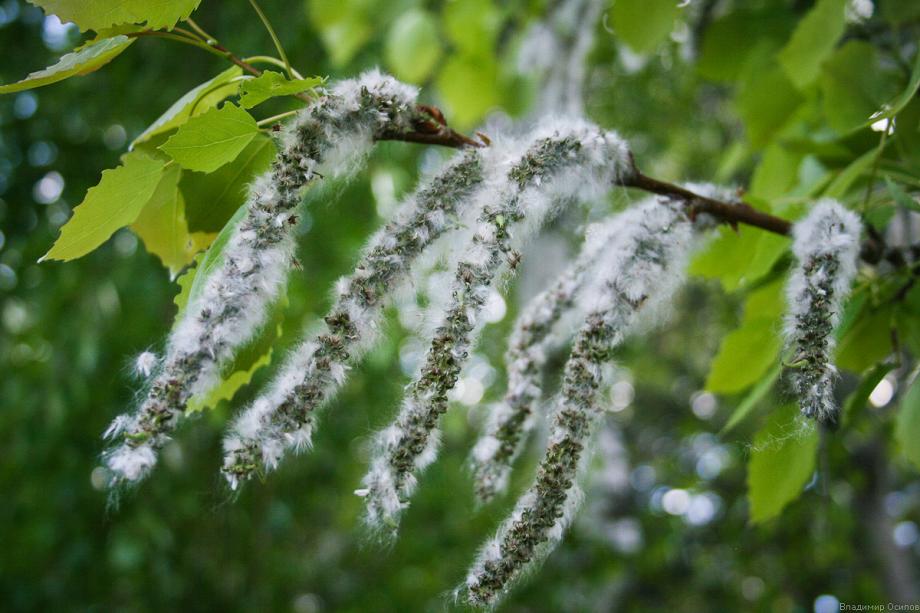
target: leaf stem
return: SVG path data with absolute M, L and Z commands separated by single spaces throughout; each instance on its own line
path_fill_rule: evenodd
M 288 68 L 282 61 L 275 57 L 263 55 L 257 55 L 243 58 L 243 61 L 249 63 L 263 63 L 273 65 L 287 70 Z M 295 68 L 290 67 L 291 72 L 295 78 L 300 79 L 304 78 Z
M 300 112 L 300 109 L 296 109 L 262 119 L 262 120 L 257 121 L 257 125 L 260 127 L 274 123 L 280 120 L 291 116 Z
M 188 25 L 199 35 L 204 38 L 206 42 L 213 41 L 216 45 L 217 39 L 204 30 L 190 17 L 185 20 Z
M 294 72 L 291 67 L 290 63 L 279 38 L 269 20 L 261 8 L 256 0 L 249 0 L 251 5 L 260 18 L 269 34 L 284 65 L 289 77 L 294 78 Z

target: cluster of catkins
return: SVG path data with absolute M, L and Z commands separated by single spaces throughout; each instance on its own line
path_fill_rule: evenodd
M 489 148 L 463 150 L 401 202 L 392 220 L 369 239 L 352 274 L 337 282 L 331 311 L 289 353 L 264 392 L 237 416 L 226 434 L 222 472 L 231 488 L 276 468 L 285 454 L 309 448 L 318 413 L 342 385 L 350 368 L 374 342 L 385 306 L 411 278 L 421 256 L 441 237 L 451 236 L 454 268 L 448 301 L 430 336 L 429 346 L 392 423 L 375 436 L 371 464 L 358 493 L 366 502 L 365 523 L 384 537 L 394 535 L 422 470 L 434 460 L 439 446 L 439 420 L 483 324 L 484 305 L 492 289 L 516 270 L 522 248 L 563 206 L 600 199 L 634 172 L 627 144 L 616 134 L 582 120 L 545 120 L 523 137 L 497 137 Z M 686 202 L 652 197 L 589 228 L 581 255 L 542 293 L 525 307 L 514 328 L 506 355 L 508 380 L 505 398 L 493 408 L 470 458 L 477 497 L 484 503 L 506 490 L 513 462 L 524 447 L 542 401 L 541 375 L 548 347 L 573 337 L 560 391 L 551 401 L 549 441 L 533 482 L 494 536 L 483 548 L 457 595 L 469 605 L 491 606 L 559 541 L 580 498 L 577 482 L 595 424 L 605 409 L 600 397 L 613 352 L 632 329 L 639 313 L 667 303 L 680 283 L 690 249 L 712 220 L 687 214 Z M 150 381 L 136 412 L 117 418 L 106 435 L 118 441 L 104 459 L 116 482 L 136 482 L 150 470 L 190 399 L 217 384 L 221 367 L 263 325 L 269 307 L 282 290 L 292 260 L 294 218 L 305 186 L 322 178 L 355 172 L 377 138 L 410 131 L 419 117 L 415 90 L 374 71 L 337 85 L 308 108 L 281 134 L 281 152 L 269 172 L 255 181 L 219 263 L 212 268 L 172 332 L 162 357 L 144 353 L 137 365 Z M 795 229 L 795 253 L 801 263 L 790 280 L 787 337 L 800 353 L 796 385 L 805 413 L 826 421 L 833 415 L 831 333 L 854 272 L 860 222 L 838 204 L 822 201 Z M 702 196 L 732 200 L 726 192 L 704 185 L 690 187 Z M 559 322 L 574 313 L 583 324 L 568 335 Z

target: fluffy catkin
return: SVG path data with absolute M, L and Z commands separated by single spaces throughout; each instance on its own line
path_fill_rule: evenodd
M 621 224 L 620 215 L 589 227 L 583 248 L 577 259 L 544 291 L 535 297 L 525 308 L 515 323 L 506 353 L 507 389 L 503 400 L 492 407 L 483 431 L 472 452 L 470 460 L 477 499 L 484 504 L 506 490 L 513 463 L 520 453 L 535 422 L 533 412 L 542 395 L 541 379 L 548 346 L 553 339 L 551 335 L 560 318 L 574 307 L 576 295 L 585 283 L 589 271 L 603 250 L 614 238 Z
M 804 218 L 795 224 L 793 231 L 793 251 L 798 264 L 790 276 L 786 288 L 788 309 L 785 320 L 785 334 L 787 347 L 795 354 L 794 363 L 793 386 L 804 415 L 828 425 L 836 422 L 838 410 L 832 393 L 836 371 L 831 359 L 835 345 L 834 330 L 839 321 L 843 302 L 848 294 L 857 269 L 862 226 L 859 217 L 834 200 L 826 199 L 818 202 Z
M 281 149 L 270 170 L 253 182 L 243 214 L 228 241 L 222 263 L 211 271 L 199 295 L 193 296 L 184 316 L 170 335 L 162 362 L 155 367 L 146 365 L 153 375 L 145 397 L 135 413 L 119 416 L 105 434 L 117 441 L 117 446 L 105 454 L 105 461 L 112 474 L 113 482 L 134 482 L 146 475 L 156 462 L 156 451 L 166 442 L 190 398 L 213 387 L 219 380 L 219 370 L 265 321 L 267 310 L 284 286 L 294 247 L 295 210 L 301 199 L 302 188 L 316 177 L 347 175 L 357 170 L 377 137 L 387 134 L 411 131 L 420 114 L 414 102 L 418 91 L 374 70 L 352 80 L 340 82 L 303 112 L 281 135 Z
M 668 301 L 681 280 L 692 234 L 691 225 L 677 205 L 657 203 L 653 198 L 622 214 L 621 226 L 613 245 L 598 260 L 593 270 L 596 283 L 585 294 L 587 320 L 576 336 L 571 354 L 564 368 L 563 385 L 558 397 L 545 454 L 540 463 L 535 480 L 500 527 L 496 536 L 483 547 L 464 584 L 457 591 L 457 597 L 474 606 L 493 606 L 525 570 L 542 560 L 560 539 L 582 497 L 576 481 L 593 427 L 604 410 L 597 402 L 604 366 L 631 326 L 639 309 L 648 303 Z
M 316 411 L 333 395 L 343 381 L 348 367 L 373 340 L 381 312 L 389 295 L 406 277 L 414 261 L 436 239 L 457 225 L 457 218 L 482 180 L 483 166 L 481 151 L 471 150 L 461 154 L 401 204 L 393 220 L 373 236 L 365 248 L 353 274 L 339 281 L 333 306 L 325 319 L 323 328 L 293 351 L 265 394 L 256 399 L 236 420 L 224 442 L 225 454 L 223 472 L 232 488 L 258 471 L 273 470 L 287 448 L 300 449 L 310 444 Z
M 538 229 L 553 212 L 552 204 L 570 197 L 589 198 L 605 193 L 628 166 L 628 148 L 616 134 L 602 131 L 585 121 L 553 122 L 536 131 L 524 153 L 508 159 L 493 159 L 502 155 L 500 146 L 490 152 L 493 158 L 489 168 L 497 170 L 482 193 L 484 199 L 476 231 L 469 244 L 463 247 L 452 285 L 452 297 L 442 322 L 436 330 L 420 372 L 409 386 L 399 413 L 393 423 L 376 436 L 371 466 L 357 494 L 366 497 L 366 523 L 373 529 L 394 535 L 401 512 L 416 483 L 417 474 L 434 460 L 439 440 L 438 419 L 447 409 L 449 392 L 454 386 L 474 340 L 480 312 L 494 281 L 509 262 L 513 268 L 518 256 L 515 247 Z

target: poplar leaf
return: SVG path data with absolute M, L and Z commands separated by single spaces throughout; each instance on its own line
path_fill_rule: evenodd
M 800 22 L 792 37 L 777 57 L 789 79 L 798 89 L 802 89 L 814 82 L 819 74 L 822 64 L 833 51 L 839 38 L 844 32 L 846 26 L 845 15 L 846 0 L 820 0 Z
M 194 235 L 190 233 L 186 222 L 185 203 L 179 188 L 179 180 L 182 170 L 177 166 L 172 166 L 167 170 L 151 198 L 131 227 L 134 232 L 141 238 L 147 251 L 157 256 L 169 271 L 171 278 L 175 278 L 179 271 L 193 260 L 196 253 L 205 248 L 213 237 L 199 233 Z
M 767 395 L 779 378 L 782 371 L 782 365 L 778 364 L 756 384 L 738 405 L 726 423 L 720 431 L 720 435 L 724 435 L 730 431 L 743 421 L 748 418 Z
M 240 154 L 259 132 L 256 122 L 247 112 L 235 105 L 227 103 L 220 108 L 212 109 L 201 115 L 193 118 L 179 128 L 159 149 L 170 156 L 186 169 L 203 172 L 212 172 L 232 161 Z
M 323 80 L 317 77 L 291 80 L 279 72 L 273 71 L 265 71 L 258 77 L 244 81 L 240 87 L 240 103 L 243 108 L 249 109 L 271 98 L 275 97 L 298 94 L 311 89 L 321 84 Z
M 134 222 L 143 208 L 151 199 L 164 174 L 165 162 L 140 152 L 132 152 L 123 156 L 121 165 L 116 168 L 103 171 L 100 182 L 88 191 L 82 203 L 76 207 L 70 220 L 62 227 L 60 236 L 50 251 L 43 256 L 40 261 L 51 259 L 66 261 L 80 257 L 92 251 L 104 242 L 117 230 Z
M 82 47 L 61 57 L 57 63 L 47 68 L 31 73 L 25 78 L 17 82 L 0 86 L 0 94 L 11 93 L 35 88 L 61 81 L 74 76 L 81 76 L 93 72 L 106 64 L 117 56 L 133 43 L 134 39 L 125 36 L 119 35 L 82 46 Z
M 240 86 L 234 79 L 242 74 L 242 69 L 234 65 L 209 80 L 202 83 L 189 91 L 181 97 L 165 112 L 144 130 L 131 144 L 132 148 L 141 143 L 148 141 L 154 136 L 164 133 L 176 128 L 185 123 L 192 117 L 202 114 L 214 107 L 226 98 L 236 94 Z
M 713 361 L 705 388 L 718 393 L 735 393 L 743 390 L 760 380 L 776 362 L 782 345 L 781 326 L 781 316 L 784 306 L 782 281 L 776 281 L 751 293 L 745 306 L 745 312 L 740 326 L 725 336 Z
M 442 51 L 441 42 L 436 21 L 429 12 L 417 9 L 405 12 L 392 24 L 386 36 L 384 52 L 388 67 L 397 78 L 414 83 L 421 83 L 428 77 L 441 57 Z
M 249 183 L 257 176 L 269 168 L 276 152 L 273 140 L 259 133 L 234 161 L 223 166 L 213 173 L 184 173 L 180 181 L 180 186 L 186 202 L 186 215 L 190 231 L 216 232 L 220 230 L 246 200 Z
M 668 37 L 672 30 L 680 10 L 678 3 L 671 0 L 617 0 L 612 9 L 612 24 L 617 36 L 633 50 L 638 53 L 645 53 L 653 50 Z
M 904 395 L 900 403 L 895 425 L 895 438 L 903 452 L 919 471 L 920 469 L 920 427 L 920 377 L 915 377 L 910 387 Z
M 895 74 L 883 67 L 877 49 L 864 41 L 850 41 L 839 49 L 824 63 L 820 80 L 823 97 L 823 109 L 829 125 L 839 134 L 845 134 L 865 126 L 878 116 L 885 102 L 893 97 L 900 85 Z
M 813 423 L 803 423 L 798 417 L 799 411 L 795 405 L 786 405 L 774 413 L 755 437 L 749 462 L 747 480 L 751 523 L 761 523 L 779 515 L 785 507 L 799 496 L 813 475 L 819 436 Z
M 65 22 L 74 22 L 82 31 L 91 30 L 99 30 L 113 26 L 125 24 L 137 24 L 144 23 L 149 29 L 173 28 L 178 21 L 186 19 L 197 7 L 202 0 L 29 0 L 30 3 L 40 7 L 48 13 L 55 15 Z

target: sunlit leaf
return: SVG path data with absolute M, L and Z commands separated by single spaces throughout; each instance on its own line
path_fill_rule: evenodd
M 153 195 L 130 228 L 141 238 L 147 251 L 157 256 L 169 271 L 172 278 L 183 268 L 192 261 L 196 253 L 207 247 L 213 237 L 202 234 L 191 234 L 186 223 L 184 200 L 178 186 L 181 169 L 173 164 L 165 173 Z
M 175 160 L 186 169 L 203 172 L 212 172 L 232 161 L 240 154 L 259 132 L 256 122 L 246 111 L 235 105 L 227 103 L 220 108 L 216 108 L 191 119 L 185 124 L 159 148 Z
M 442 20 L 443 30 L 449 39 L 466 55 L 470 56 L 479 55 L 490 55 L 493 51 L 493 46 L 503 21 L 503 13 L 492 0 L 465 0 L 458 2 L 450 2 L 443 5 Z
M 172 28 L 179 21 L 185 19 L 197 8 L 201 0 L 28 0 L 33 4 L 42 8 L 48 13 L 58 16 L 62 21 L 75 23 L 81 30 L 98 30 L 117 25 L 144 23 L 149 29 Z
M 265 71 L 258 77 L 244 81 L 240 86 L 240 103 L 243 108 L 251 108 L 271 98 L 275 97 L 298 94 L 309 90 L 322 83 L 322 79 L 318 78 L 294 79 L 289 79 L 278 71 Z
M 846 0 L 818 0 L 818 2 L 800 22 L 790 40 L 778 55 L 778 59 L 790 81 L 801 90 L 816 80 L 819 74 L 821 65 L 833 51 L 839 38 L 844 32 L 846 25 L 845 14 Z
M 60 236 L 52 248 L 42 259 L 71 260 L 91 252 L 105 241 L 117 230 L 134 222 L 143 208 L 150 200 L 164 175 L 165 162 L 136 151 L 123 156 L 121 165 L 116 168 L 103 171 L 99 184 L 89 189 L 83 202 L 74 209 L 73 216 L 62 228 Z
M 500 103 L 498 84 L 498 70 L 493 57 L 485 61 L 478 58 L 470 58 L 456 55 L 448 59 L 439 73 L 437 80 L 438 89 L 444 100 L 444 110 L 451 119 L 451 123 L 457 128 L 462 130 L 471 128 L 485 116 L 487 112 Z
M 748 466 L 747 478 L 750 522 L 761 523 L 779 515 L 785 507 L 799 496 L 813 475 L 819 438 L 814 423 L 800 421 L 798 408 L 794 405 L 787 405 L 775 411 L 755 437 Z
M 80 76 L 91 73 L 111 61 L 133 43 L 135 39 L 122 36 L 103 39 L 98 42 L 86 45 L 61 57 L 57 63 L 47 68 L 31 73 L 25 78 L 15 83 L 0 85 L 0 94 L 16 92 L 31 89 L 58 82 L 73 76 Z
M 189 91 L 180 98 L 132 142 L 132 147 L 149 140 L 156 135 L 164 133 L 176 128 L 188 121 L 191 117 L 199 115 L 211 109 L 228 97 L 236 94 L 239 88 L 239 82 L 233 80 L 242 75 L 242 69 L 234 65 Z
M 388 68 L 397 78 L 414 83 L 421 83 L 427 78 L 438 62 L 442 54 L 441 40 L 435 19 L 431 13 L 423 10 L 416 9 L 407 11 L 398 17 L 390 27 L 385 39 L 384 52 Z
M 745 305 L 744 315 L 741 324 L 724 338 L 712 363 L 705 388 L 718 393 L 737 393 L 760 381 L 777 361 L 782 346 L 781 317 L 784 310 L 783 281 L 775 281 L 751 293 Z
M 668 0 L 618 0 L 613 5 L 611 17 L 611 22 L 617 37 L 628 45 L 634 52 L 643 53 L 651 51 L 666 39 L 673 29 L 676 20 L 680 12 L 679 3 Z

